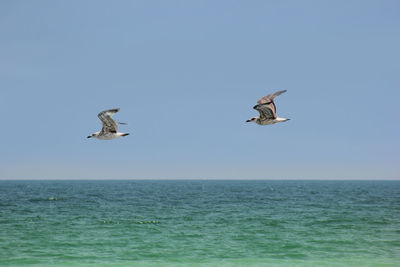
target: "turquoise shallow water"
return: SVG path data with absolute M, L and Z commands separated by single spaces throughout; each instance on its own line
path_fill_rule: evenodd
M 400 266 L 400 181 L 141 181 L 0 181 L 0 265 L 11 266 Z

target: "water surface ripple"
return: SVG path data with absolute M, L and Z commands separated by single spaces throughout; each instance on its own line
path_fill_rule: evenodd
M 396 181 L 0 181 L 0 265 L 15 266 L 29 265 L 46 266 L 189 266 L 368 266 L 398 266 L 400 259 L 400 182 Z

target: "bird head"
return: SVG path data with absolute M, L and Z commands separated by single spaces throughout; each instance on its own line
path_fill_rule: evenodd
M 100 133 L 101 132 L 97 132 L 95 133 L 91 134 L 93 135 L 87 136 L 87 138 L 97 137 Z

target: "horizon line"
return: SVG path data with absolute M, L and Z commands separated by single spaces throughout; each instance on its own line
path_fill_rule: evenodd
M 140 178 L 114 179 L 110 178 L 104 179 L 101 178 L 95 179 L 86 178 L 82 179 L 64 179 L 66 178 L 59 179 L 53 178 L 47 179 L 48 178 L 33 179 L 35 178 L 28 179 L 24 178 L 22 179 L 18 178 L 14 179 L 0 179 L 0 183 L 2 181 L 400 181 L 400 178 L 392 178 L 376 179 L 378 178 L 371 179 L 365 178 L 367 179 L 355 179 L 341 178 L 319 179 L 305 179 L 301 178 L 297 179 L 241 179 L 232 179 L 210 178 L 176 178 L 172 179 L 168 178 L 163 179 L 147 178 Z

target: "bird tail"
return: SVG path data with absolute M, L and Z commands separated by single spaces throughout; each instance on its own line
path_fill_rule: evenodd
M 278 118 L 280 117 L 276 118 L 276 121 L 279 122 L 284 122 L 290 120 L 289 118 Z

